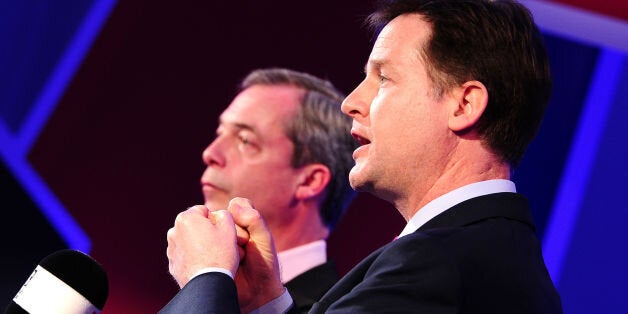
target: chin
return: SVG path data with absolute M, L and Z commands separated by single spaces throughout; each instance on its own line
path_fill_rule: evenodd
M 357 192 L 362 193 L 366 193 L 371 194 L 377 196 L 377 194 L 374 188 L 374 186 L 372 182 L 361 182 L 358 186 L 356 183 L 355 187 L 352 183 L 351 185 L 353 189 Z
M 351 187 L 356 191 L 361 192 L 365 191 L 366 182 L 359 172 L 358 174 L 352 170 L 349 175 L 349 182 Z
M 228 205 L 228 201 L 226 202 L 208 201 L 207 200 L 204 204 L 208 209 L 208 210 L 212 211 L 224 209 L 227 209 Z
M 377 179 L 377 177 L 373 176 L 373 172 L 369 173 L 365 167 L 356 165 L 354 168 L 352 168 L 349 174 L 349 182 L 351 187 L 357 192 L 366 192 L 371 194 L 375 194 L 375 185 L 376 183 L 374 179 Z

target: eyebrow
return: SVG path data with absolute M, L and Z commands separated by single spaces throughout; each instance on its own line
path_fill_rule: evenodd
M 380 69 L 385 66 L 389 64 L 386 59 L 373 59 L 375 60 L 370 60 L 365 64 L 364 68 L 364 72 L 367 73 L 369 68 L 369 64 L 373 69 Z
M 248 124 L 240 123 L 233 123 L 234 126 L 238 129 L 242 130 L 242 129 L 251 131 L 252 132 L 256 133 L 256 131 L 254 127 Z
M 221 117 L 218 122 L 218 127 L 222 126 L 233 127 L 238 130 L 247 130 L 253 132 L 253 133 L 257 133 L 255 127 L 249 124 L 238 122 L 225 122 Z

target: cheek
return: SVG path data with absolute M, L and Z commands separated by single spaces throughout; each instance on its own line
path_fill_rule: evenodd
M 249 197 L 258 210 L 262 211 L 263 215 L 267 218 L 275 212 L 283 208 L 288 207 L 292 199 L 292 188 L 289 183 L 290 178 L 275 172 L 265 172 L 264 174 L 260 173 L 246 183 L 247 185 L 246 189 Z
M 260 163 L 262 164 L 250 165 L 242 168 L 240 173 L 238 175 L 241 186 L 240 190 L 245 190 L 250 193 L 263 196 L 265 194 L 270 194 L 265 191 L 275 191 L 283 189 L 287 186 L 291 173 L 288 167 L 282 164 L 270 163 Z
M 415 110 L 396 110 L 381 110 L 373 112 L 373 123 L 372 125 L 373 137 L 375 143 L 374 148 L 377 154 L 384 158 L 384 157 L 395 160 L 406 161 L 413 158 L 426 142 L 432 141 L 433 125 L 430 121 L 423 119 L 425 113 L 420 113 Z
M 260 180 L 265 174 L 253 167 L 247 167 L 243 166 L 237 171 L 233 173 L 234 177 L 232 182 L 233 186 L 233 191 L 242 194 L 249 194 L 253 191 L 255 191 L 257 186 L 264 184 Z
M 408 126 L 407 118 L 403 112 L 397 110 L 392 106 L 389 105 L 385 106 L 381 106 L 375 103 L 370 114 L 371 122 L 372 139 L 375 145 L 373 146 L 384 147 L 394 147 L 404 140 L 402 137 L 404 132 Z

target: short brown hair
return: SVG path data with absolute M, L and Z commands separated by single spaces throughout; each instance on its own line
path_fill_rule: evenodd
M 369 16 L 367 21 L 377 32 L 398 15 L 417 13 L 432 26 L 431 38 L 424 47 L 419 47 L 438 95 L 469 80 L 478 80 L 486 86 L 489 93 L 488 105 L 475 127 L 485 143 L 504 160 L 516 167 L 539 127 L 551 94 L 552 83 L 548 59 L 541 35 L 526 7 L 516 2 L 507 0 L 393 0 L 383 2 L 378 10 Z

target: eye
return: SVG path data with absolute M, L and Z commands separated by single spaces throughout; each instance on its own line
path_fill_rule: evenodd
M 250 142 L 246 135 L 240 134 L 239 133 L 238 138 L 243 145 L 247 145 L 251 143 Z
M 386 83 L 389 79 L 383 75 L 380 74 L 379 76 L 380 84 L 382 84 Z
M 236 138 L 237 142 L 237 146 L 240 152 L 245 156 L 252 157 L 258 154 L 262 150 L 259 144 L 258 139 L 255 134 L 250 132 L 242 131 L 237 134 Z
M 247 130 L 239 130 L 235 135 L 240 145 L 245 146 L 257 146 L 257 138 L 255 134 Z

